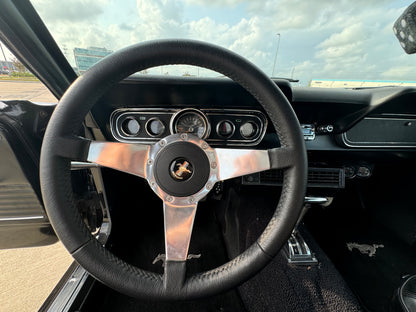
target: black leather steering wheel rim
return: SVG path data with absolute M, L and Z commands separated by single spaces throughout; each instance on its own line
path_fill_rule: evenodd
M 184 299 L 191 299 L 215 294 L 239 285 L 264 267 L 280 249 L 287 240 L 296 222 L 304 199 L 307 173 L 307 159 L 304 141 L 298 120 L 289 102 L 274 82 L 254 65 L 238 55 L 225 49 L 202 42 L 190 40 L 160 40 L 137 44 L 118 51 L 102 60 L 74 82 L 61 99 L 50 120 L 45 134 L 41 153 L 40 172 L 42 195 L 48 216 L 59 238 L 78 263 L 84 267 L 90 274 L 107 285 L 128 295 L 140 298 L 161 300 Z M 105 248 L 90 234 L 77 210 L 71 189 L 70 164 L 71 159 L 63 156 L 63 150 L 77 158 L 85 153 L 89 143 L 81 144 L 79 140 L 74 140 L 87 113 L 103 94 L 112 86 L 133 73 L 152 67 L 170 64 L 187 64 L 203 67 L 224 74 L 239 84 L 255 97 L 262 106 L 269 117 L 279 137 L 282 146 L 293 149 L 293 161 L 295 165 L 285 170 L 281 196 L 275 212 L 263 233 L 247 250 L 231 261 L 213 270 L 195 275 L 186 280 L 180 287 L 164 287 L 163 279 L 161 275 L 142 270 L 129 264 L 118 258 Z

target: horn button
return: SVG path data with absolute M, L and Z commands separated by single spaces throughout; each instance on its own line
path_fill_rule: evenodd
M 200 191 L 208 181 L 210 173 L 210 166 L 208 158 L 203 150 L 198 146 L 189 142 L 181 141 L 170 144 L 158 153 L 154 163 L 154 176 L 157 184 L 163 191 L 170 195 L 180 197 L 185 197 L 193 195 Z

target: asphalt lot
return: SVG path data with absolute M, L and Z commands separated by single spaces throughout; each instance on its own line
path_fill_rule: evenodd
M 0 311 L 5 312 L 28 312 L 37 311 L 43 303 L 72 262 L 73 260 L 60 242 L 49 246 L 17 249 L 5 250 L 0 250 Z
M 12 81 L 0 80 L 0 101 L 9 100 L 29 100 L 35 102 L 54 103 L 58 101 L 53 95 L 43 84 L 39 82 L 25 81 Z
M 49 246 L 6 250 L 0 250 L 0 312 L 7 312 L 11 311 L 16 312 L 37 311 L 52 290 L 73 261 L 60 242 Z M 57 102 L 56 98 L 39 82 L 27 82 L 5 81 L 0 81 L 0 101 L 9 100 L 28 100 L 36 102 L 53 103 Z

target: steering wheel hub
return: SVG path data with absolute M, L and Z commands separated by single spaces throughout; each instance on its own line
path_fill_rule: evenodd
M 212 186 L 208 181 L 216 178 L 217 174 L 215 154 L 211 147 L 204 141 L 196 136 L 188 134 L 175 134 L 164 138 L 152 147 L 149 152 L 149 158 L 147 168 L 147 178 L 150 185 L 157 195 L 163 199 L 167 196 L 180 197 L 184 197 L 195 196 L 199 199 L 207 194 Z

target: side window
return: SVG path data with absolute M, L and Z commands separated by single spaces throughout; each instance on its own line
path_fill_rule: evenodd
M 57 99 L 36 76 L 31 73 L 0 41 L 0 101 L 13 100 L 26 100 L 34 102 L 47 103 L 56 103 Z

